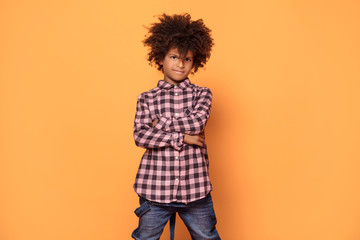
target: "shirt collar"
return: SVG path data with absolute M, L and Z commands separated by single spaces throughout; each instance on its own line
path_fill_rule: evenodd
M 159 80 L 158 85 L 159 88 L 166 89 L 170 89 L 174 87 L 176 85 L 167 82 L 163 80 Z M 184 89 L 190 86 L 191 84 L 190 80 L 187 78 L 176 86 L 180 88 L 180 89 Z

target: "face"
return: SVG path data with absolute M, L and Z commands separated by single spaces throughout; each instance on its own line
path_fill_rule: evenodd
M 188 75 L 191 71 L 193 66 L 193 53 L 189 50 L 185 57 L 181 58 L 177 48 L 171 48 L 167 53 L 164 58 L 159 64 L 163 66 L 164 80 L 165 81 L 170 83 L 176 85 L 186 79 Z

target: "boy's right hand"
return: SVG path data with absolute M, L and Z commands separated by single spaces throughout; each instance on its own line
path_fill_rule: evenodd
M 184 134 L 184 138 L 183 142 L 187 144 L 194 145 L 196 145 L 202 147 L 204 146 L 205 138 L 204 133 L 203 133 L 199 135 L 192 135 Z

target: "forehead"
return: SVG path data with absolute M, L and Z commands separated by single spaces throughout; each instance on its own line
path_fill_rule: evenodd
M 170 48 L 167 54 L 172 54 L 178 56 L 180 56 L 180 54 L 178 50 L 178 48 Z M 189 50 L 186 55 L 185 57 L 193 57 L 193 52 Z

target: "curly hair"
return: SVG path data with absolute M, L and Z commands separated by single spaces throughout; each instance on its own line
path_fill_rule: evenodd
M 211 30 L 205 26 L 202 19 L 194 21 L 191 20 L 191 16 L 187 13 L 183 14 L 175 14 L 171 16 L 164 13 L 159 18 L 160 22 L 154 23 L 148 29 L 148 35 L 145 40 L 143 40 L 144 45 L 150 48 L 148 55 L 148 60 L 150 64 L 154 63 L 158 66 L 158 70 L 162 70 L 162 66 L 160 63 L 171 48 L 177 48 L 182 58 L 190 51 L 194 54 L 193 65 L 193 73 L 195 73 L 199 68 L 204 67 L 211 54 L 211 49 L 214 44 L 211 35 Z

